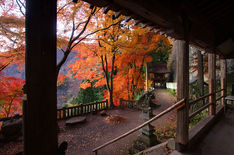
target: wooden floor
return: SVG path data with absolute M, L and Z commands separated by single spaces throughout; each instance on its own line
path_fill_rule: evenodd
M 186 153 L 182 153 L 175 151 L 170 154 L 173 155 L 234 155 L 234 110 L 230 110 L 230 108 L 225 115 L 215 124 L 211 130 L 198 145 L 195 149 L 191 150 L 190 151 Z

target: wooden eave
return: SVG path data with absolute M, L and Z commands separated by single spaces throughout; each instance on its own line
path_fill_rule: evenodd
M 190 33 L 189 38 L 191 44 L 209 52 L 215 53 L 220 55 L 226 58 L 234 58 L 234 54 L 233 50 L 225 53 L 218 49 L 218 46 L 227 40 L 230 39 L 234 40 L 234 0 L 194 0 L 186 1 L 174 0 L 172 1 L 166 0 L 161 1 L 157 0 L 83 0 L 89 3 L 96 6 L 106 8 L 117 12 L 121 12 L 121 14 L 127 16 L 131 16 L 132 18 L 150 26 L 155 29 L 159 30 L 165 33 L 166 35 L 176 39 L 184 39 L 185 34 L 184 27 L 184 22 L 185 20 L 189 21 Z

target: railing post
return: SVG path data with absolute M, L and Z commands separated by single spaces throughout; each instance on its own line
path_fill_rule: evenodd
M 226 98 L 226 93 L 227 89 L 226 91 L 227 86 L 226 82 L 227 72 L 227 68 L 226 59 L 220 59 L 220 63 L 221 77 L 221 89 L 223 89 L 223 91 L 221 91 L 221 96 L 223 96 L 223 98 L 221 100 L 221 104 L 226 107 L 226 103 L 225 96 Z
M 188 41 L 178 40 L 177 40 L 175 44 L 175 47 L 177 51 L 177 101 L 178 101 L 184 98 L 185 100 L 185 106 L 178 109 L 177 112 L 177 120 L 176 139 L 176 148 L 178 151 L 182 151 L 186 149 L 189 139 L 189 113 L 188 115 L 189 107 L 188 101 L 189 97 L 189 45 Z
M 106 109 L 108 109 L 108 99 L 106 99 Z
M 62 110 L 63 110 L 63 119 L 67 118 L 66 117 L 66 108 L 64 106 Z
M 122 101 L 124 99 L 120 98 L 120 107 L 123 108 Z
M 83 115 L 83 104 L 80 105 L 81 109 L 81 115 Z
M 215 115 L 216 107 L 216 92 L 215 94 L 216 90 L 216 55 L 212 53 L 209 53 L 208 56 L 208 67 L 209 83 L 209 93 L 213 93 L 212 94 L 209 98 L 209 103 L 211 103 L 211 105 L 209 107 L 209 115 Z

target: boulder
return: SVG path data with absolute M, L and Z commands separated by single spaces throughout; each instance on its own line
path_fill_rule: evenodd
M 7 141 L 8 141 L 16 139 L 21 136 L 22 136 L 22 120 L 16 119 L 13 119 L 3 122 L 1 130 L 1 132 L 6 142 Z

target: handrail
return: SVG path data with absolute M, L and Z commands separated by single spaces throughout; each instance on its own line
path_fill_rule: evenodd
M 216 102 L 223 98 L 224 98 L 224 96 L 220 96 L 220 97 L 216 99 Z
M 197 99 L 190 102 L 189 105 L 195 104 L 195 103 L 199 101 L 212 95 L 214 93 L 210 93 L 205 95 L 201 97 L 200 97 Z
M 214 93 L 216 93 L 226 90 L 224 89 L 219 89 L 221 90 L 218 90 Z
M 221 92 L 225 90 L 226 89 L 221 89 L 219 90 L 218 90 L 212 93 L 210 93 L 198 98 L 198 99 L 195 100 L 190 102 L 189 105 L 192 106 L 190 105 L 194 104 L 199 101 L 205 98 L 215 94 L 219 92 Z M 191 114 L 189 115 L 189 119 L 193 118 L 193 117 L 205 109 L 208 108 L 209 105 L 210 107 L 211 103 L 209 103 L 205 105 L 200 108 Z M 225 96 L 222 96 L 218 98 L 214 101 L 216 102 L 224 97 Z
M 197 102 L 212 95 L 225 90 L 226 89 L 222 89 L 218 90 L 212 93 L 210 93 L 200 97 L 197 99 L 190 102 L 189 101 L 189 105 L 195 104 Z
M 200 108 L 194 112 L 189 115 L 189 119 L 193 118 L 195 116 L 202 111 L 207 108 L 212 104 L 210 103 L 209 103 L 205 105 Z
M 94 150 L 93 148 L 93 153 L 94 151 L 97 155 L 97 151 L 102 148 L 110 144 L 114 143 L 114 142 L 119 140 L 127 136 L 136 131 L 140 129 L 146 125 L 150 123 L 159 118 L 165 114 L 173 110 L 181 105 L 185 102 L 185 99 L 183 99 L 179 101 L 170 107 L 165 110 L 154 117 L 147 121 L 135 128 L 129 131 L 114 139 L 108 142 L 107 142 L 100 146 L 95 148 Z

